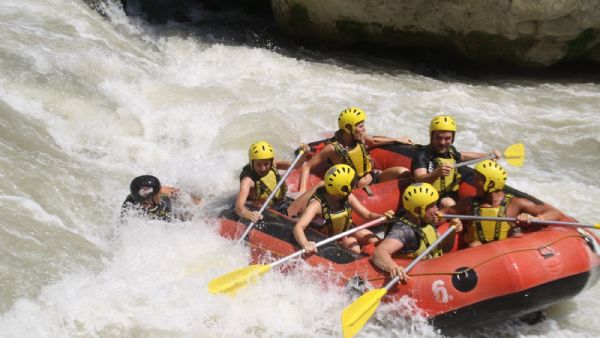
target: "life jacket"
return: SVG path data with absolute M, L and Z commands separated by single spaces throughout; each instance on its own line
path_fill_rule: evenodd
M 254 193 L 251 197 L 252 200 L 257 201 L 265 201 L 282 178 L 276 169 L 272 167 L 264 176 L 260 177 L 248 164 L 244 167 L 240 176 L 240 181 L 245 177 L 250 177 L 254 182 Z M 287 186 L 284 182 L 274 196 L 270 203 L 271 206 L 279 204 L 284 198 L 287 190 Z
M 465 240 L 468 244 L 477 240 L 484 243 L 506 239 L 511 229 L 510 223 L 503 221 L 473 221 L 466 236 Z M 472 208 L 474 215 L 488 217 L 506 217 L 506 209 L 513 195 L 507 194 L 506 193 L 498 207 L 481 207 L 481 201 L 477 199 L 473 199 Z
M 458 191 L 460 182 L 461 176 L 456 169 L 451 169 L 450 173 L 446 176 L 437 178 L 432 184 L 432 185 L 440 194 L 453 192 Z M 458 159 L 454 147 L 450 147 L 449 153 L 451 158 L 446 158 L 440 157 L 434 153 L 432 148 L 428 145 L 427 149 L 436 164 L 436 169 L 446 164 L 455 165 Z
M 315 192 L 310 199 L 316 199 L 321 205 L 322 216 L 325 221 L 323 225 L 316 226 L 318 230 L 328 236 L 336 235 L 349 229 L 352 222 L 351 214 L 352 210 L 351 206 L 347 198 L 345 199 L 342 210 L 332 211 L 327 202 L 325 197 L 326 189 L 323 187 L 319 187 Z
M 172 203 L 171 198 L 165 195 L 161 195 L 159 202 L 155 207 L 149 209 L 145 209 L 146 214 L 153 219 L 158 219 L 166 221 L 171 221 L 172 213 Z
M 154 220 L 171 221 L 172 219 L 172 202 L 170 197 L 166 195 L 161 195 L 158 204 L 150 208 L 146 208 L 141 206 L 131 195 L 128 195 L 125 201 L 122 206 L 121 217 L 125 217 L 127 209 L 134 209 L 138 214 Z
M 437 230 L 432 224 L 428 224 L 421 226 L 415 224 L 403 217 L 400 217 L 399 222 L 403 223 L 411 227 L 416 233 L 419 240 L 419 246 L 417 250 L 413 252 L 404 252 L 399 256 L 409 258 L 413 258 L 418 256 L 434 243 L 438 238 Z M 442 249 L 438 247 L 431 251 L 428 255 L 429 258 L 433 258 L 441 256 L 443 253 Z
M 333 138 L 329 140 L 329 143 L 333 145 L 336 152 L 343 162 L 353 168 L 357 174 L 359 178 L 363 177 L 372 172 L 372 162 L 368 152 L 365 146 L 362 142 L 357 141 L 355 147 L 348 151 L 338 140 L 335 135 Z

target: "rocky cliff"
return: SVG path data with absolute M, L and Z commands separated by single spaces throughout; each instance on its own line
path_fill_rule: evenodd
M 600 62 L 600 0 L 380 0 L 271 0 L 274 15 L 280 28 L 291 36 L 336 44 L 351 45 L 365 42 L 388 47 L 418 47 L 447 49 L 460 54 L 474 61 L 485 63 L 504 61 L 525 67 L 543 67 L 565 60 L 586 60 Z

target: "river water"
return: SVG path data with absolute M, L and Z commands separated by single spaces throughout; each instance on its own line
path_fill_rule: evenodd
M 600 84 L 581 78 L 555 79 L 520 76 L 499 76 L 475 79 L 442 72 L 433 76 L 375 57 L 318 52 L 270 43 L 249 44 L 206 29 L 200 24 L 151 26 L 110 6 L 104 19 L 81 1 L 2 0 L 0 4 L 0 337 L 142 336 L 147 337 L 340 337 L 339 315 L 352 300 L 342 289 L 321 281 L 320 274 L 300 263 L 297 271 L 287 275 L 272 272 L 234 298 L 209 295 L 205 285 L 216 276 L 248 264 L 248 250 L 218 236 L 214 215 L 227 206 L 238 185 L 238 172 L 247 160 L 247 145 L 262 138 L 270 140 L 280 158 L 290 158 L 297 144 L 322 138 L 323 133 L 335 129 L 338 112 L 350 105 L 362 107 L 368 114 L 367 128 L 376 135 L 406 135 L 420 143 L 427 143 L 428 121 L 440 111 L 454 116 L 459 124 L 456 146 L 461 150 L 487 151 L 517 142 L 526 143 L 527 163 L 523 168 L 507 167 L 510 185 L 543 199 L 583 222 L 598 222 L 600 126 Z M 155 174 L 165 183 L 206 199 L 202 207 L 188 206 L 193 221 L 170 224 L 132 219 L 125 226 L 119 223 L 119 207 L 127 194 L 130 180 L 140 174 Z M 594 316 L 600 305 L 598 284 L 576 298 L 548 309 L 547 320 L 533 326 L 509 323 L 466 334 L 477 337 L 565 337 L 600 336 L 600 325 Z M 393 319 L 384 308 L 360 335 L 364 337 L 397 336 L 434 337 L 438 334 L 421 319 Z M 194 17 L 201 22 L 203 13 L 199 8 Z

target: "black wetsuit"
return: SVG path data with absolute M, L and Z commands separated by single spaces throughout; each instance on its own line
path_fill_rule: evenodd
M 131 210 L 138 215 L 146 217 L 154 220 L 171 221 L 173 217 L 172 206 L 172 202 L 170 197 L 164 195 L 160 197 L 160 201 L 158 205 L 152 208 L 144 208 L 135 200 L 131 194 L 129 194 L 123 203 L 121 209 L 121 219 L 123 219 Z

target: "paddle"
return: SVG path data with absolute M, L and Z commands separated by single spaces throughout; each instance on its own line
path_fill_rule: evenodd
M 458 218 L 463 220 L 496 221 L 516 222 L 517 219 L 513 217 L 487 217 L 483 216 L 463 215 L 458 215 L 447 214 L 440 216 L 443 218 Z M 534 220 L 529 221 L 533 224 L 548 225 L 559 225 L 581 227 L 592 228 L 596 229 L 600 229 L 600 223 L 593 224 L 589 224 L 574 222 L 555 221 L 543 220 Z
M 274 267 L 303 254 L 306 251 L 303 249 L 269 264 L 261 264 L 251 265 L 234 271 L 214 279 L 208 284 L 208 289 L 212 294 L 221 293 L 228 293 L 232 296 L 240 288 L 255 280 L 256 278 L 270 270 Z M 379 218 L 326 239 L 317 243 L 316 244 L 316 248 L 349 235 L 360 230 L 376 225 L 382 222 L 387 218 L 381 217 Z
M 525 157 L 525 149 L 523 143 L 519 143 L 508 146 L 503 153 L 503 157 L 507 162 L 507 163 L 513 166 L 520 167 L 523 165 Z M 487 159 L 493 159 L 495 156 L 491 154 L 484 157 L 463 162 L 458 163 L 453 167 L 457 168 L 468 165 L 480 162 Z
M 357 334 L 372 316 L 380 304 L 381 300 L 392 287 L 401 279 L 398 275 L 382 288 L 372 290 L 364 294 L 343 310 L 341 319 L 342 321 L 342 330 L 344 338 L 353 337 Z M 451 225 L 449 229 L 445 232 L 423 252 L 410 263 L 405 269 L 406 273 L 413 269 L 415 265 L 434 249 L 449 235 L 455 230 L 456 226 Z
M 258 212 L 261 215 L 268 206 L 270 202 L 286 179 L 292 171 L 304 153 L 304 149 L 300 149 L 296 157 L 290 166 L 276 186 L 271 192 L 261 207 Z M 251 222 L 245 230 L 241 237 L 237 241 L 238 244 L 242 242 L 253 227 L 254 227 L 255 223 Z

